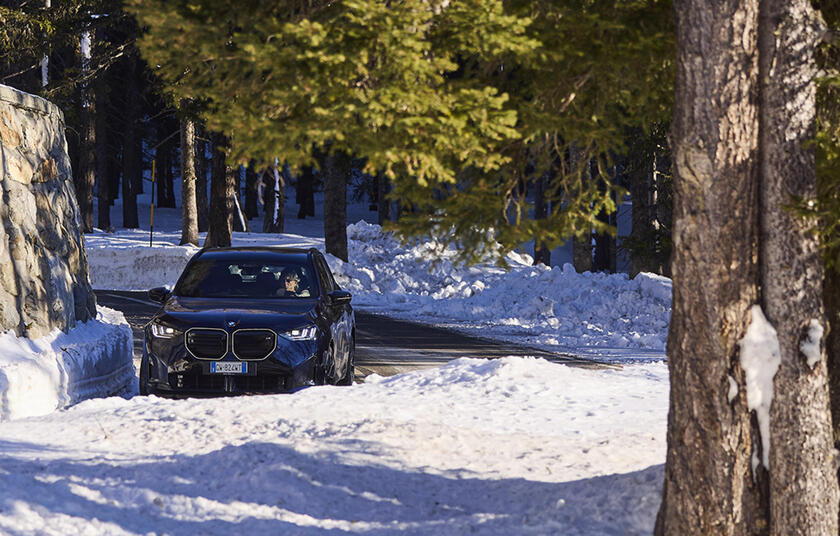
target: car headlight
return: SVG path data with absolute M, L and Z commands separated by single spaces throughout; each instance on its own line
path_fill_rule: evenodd
M 317 327 L 313 325 L 288 331 L 282 334 L 287 338 L 296 341 L 311 340 L 315 340 L 317 332 Z
M 153 337 L 160 338 L 172 338 L 182 333 L 181 331 L 173 327 L 157 322 L 153 322 L 150 327 L 150 330 Z

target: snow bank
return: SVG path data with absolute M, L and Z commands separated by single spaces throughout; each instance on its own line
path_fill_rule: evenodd
M 111 395 L 126 389 L 135 379 L 132 357 L 132 333 L 122 313 L 99 306 L 96 320 L 76 324 L 67 334 L 57 330 L 47 336 L 33 340 L 18 337 L 8 332 L 0 334 L 0 420 L 42 415 L 92 397 Z
M 187 262 L 200 249 L 193 246 L 178 246 L 167 244 L 141 247 L 136 241 L 123 244 L 118 243 L 105 247 L 85 247 L 89 266 L 89 274 L 92 287 L 96 289 L 147 290 L 154 287 L 174 284 Z
M 385 378 L 375 377 L 351 387 L 311 387 L 295 394 L 213 399 L 166 400 L 157 397 L 111 398 L 86 401 L 58 414 L 0 424 L 0 534 L 290 534 L 534 535 L 651 534 L 661 497 L 668 403 L 668 372 L 665 363 L 640 364 L 618 370 L 587 370 L 526 358 L 505 358 L 496 360 L 459 359 L 440 367 Z
M 569 263 L 561 268 L 533 266 L 531 257 L 515 253 L 508 255 L 509 272 L 489 263 L 468 267 L 453 265 L 456 249 L 431 242 L 405 247 L 378 226 L 360 222 L 348 226 L 349 264 L 330 256 L 329 261 L 340 285 L 354 294 L 354 304 L 413 320 L 445 325 L 484 335 L 492 328 L 492 336 L 559 350 L 593 347 L 646 349 L 661 354 L 664 350 L 670 315 L 671 279 L 651 274 L 641 274 L 632 280 L 625 274 L 577 273 Z
M 328 261 L 340 285 L 354 294 L 353 306 L 399 318 L 439 325 L 473 334 L 558 351 L 616 361 L 663 359 L 670 314 L 671 279 L 651 274 L 641 274 L 632 280 L 625 274 L 577 273 L 570 264 L 560 267 L 533 266 L 531 257 L 513 252 L 506 258 L 511 268 L 507 271 L 489 262 L 472 266 L 455 266 L 456 251 L 433 241 L 405 247 L 378 226 L 363 221 L 348 226 L 349 264 L 328 255 Z M 179 232 L 156 233 L 155 246 L 148 247 L 148 232 L 125 230 L 112 234 L 98 232 L 85 238 L 92 285 L 95 289 L 144 290 L 157 286 L 173 285 L 188 259 L 199 249 L 192 246 L 177 246 Z M 292 234 L 233 233 L 233 245 L 323 247 L 323 241 Z

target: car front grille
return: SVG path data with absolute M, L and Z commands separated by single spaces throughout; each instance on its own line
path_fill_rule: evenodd
M 186 335 L 186 348 L 196 357 L 202 359 L 221 359 L 227 352 L 227 339 L 228 335 L 225 331 L 216 329 L 195 328 L 189 330 Z
M 261 360 L 267 357 L 273 352 L 276 347 L 276 335 L 272 330 L 258 329 L 237 330 L 233 335 L 232 351 L 237 358 L 241 360 Z

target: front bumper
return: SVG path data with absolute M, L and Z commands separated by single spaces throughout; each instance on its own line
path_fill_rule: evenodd
M 167 339 L 154 338 L 148 332 L 144 338 L 143 359 L 141 366 L 148 367 L 148 384 L 150 392 L 174 395 L 212 395 L 292 392 L 313 383 L 317 361 L 316 341 L 302 341 L 278 340 L 277 348 L 263 360 L 240 360 L 229 351 L 219 360 L 198 359 L 187 351 L 183 342 L 183 336 Z M 211 361 L 222 362 L 245 362 L 247 369 L 246 373 L 223 374 L 211 372 Z

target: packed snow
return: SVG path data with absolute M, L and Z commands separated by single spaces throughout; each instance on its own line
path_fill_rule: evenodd
M 47 414 L 89 398 L 114 394 L 132 389 L 136 380 L 132 354 L 132 332 L 121 312 L 99 307 L 96 319 L 83 323 L 79 322 L 66 333 L 56 330 L 47 336 L 32 340 L 16 336 L 10 332 L 0 333 L 0 420 Z
M 770 435 L 770 410 L 774 392 L 773 379 L 781 363 L 781 355 L 777 332 L 767 320 L 760 305 L 753 305 L 750 310 L 751 321 L 743 338 L 739 341 L 741 366 L 745 371 L 747 403 L 749 410 L 755 411 L 760 433 L 762 446 L 762 462 L 765 468 L 769 469 Z M 754 469 L 757 460 L 754 453 Z
M 295 394 L 223 399 L 168 400 L 150 397 L 96 399 L 45 417 L 2 423 L 0 445 L 0 532 L 12 534 L 319 534 L 330 532 L 374 534 L 650 534 L 659 503 L 665 447 L 668 378 L 664 364 L 642 364 L 618 370 L 577 369 L 530 358 L 505 358 L 493 361 L 461 359 L 440 367 L 386 378 L 374 377 L 351 387 L 314 387 Z

